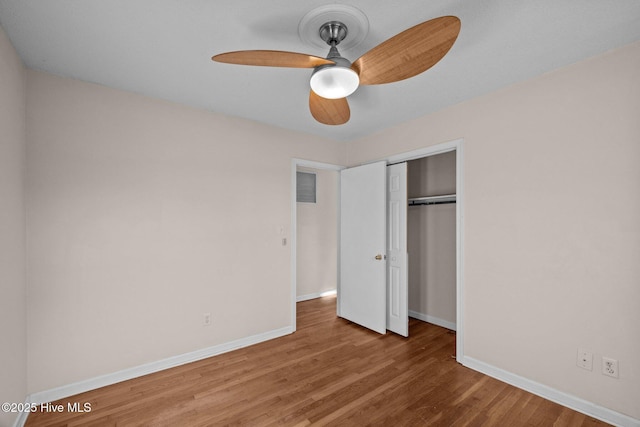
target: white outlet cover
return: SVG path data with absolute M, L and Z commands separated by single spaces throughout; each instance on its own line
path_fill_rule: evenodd
M 211 324 L 211 314 L 209 313 L 204 313 L 203 316 L 203 326 L 210 326 Z
M 616 359 L 612 359 L 607 357 L 602 357 L 602 374 L 615 378 L 619 378 L 619 373 L 618 362 Z
M 577 363 L 576 361 L 577 366 L 590 371 L 592 370 L 593 358 L 593 354 L 586 350 L 582 349 L 578 349 L 577 356 Z

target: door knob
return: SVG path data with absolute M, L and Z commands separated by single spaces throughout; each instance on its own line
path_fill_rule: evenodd
M 383 258 L 384 257 L 380 254 L 379 254 L 375 256 L 375 259 L 378 260 L 382 260 Z

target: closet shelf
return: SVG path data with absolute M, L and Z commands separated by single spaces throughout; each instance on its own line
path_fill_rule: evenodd
M 449 195 L 429 196 L 425 197 L 413 198 L 408 199 L 409 206 L 429 205 L 440 204 L 456 203 L 456 194 L 447 194 Z

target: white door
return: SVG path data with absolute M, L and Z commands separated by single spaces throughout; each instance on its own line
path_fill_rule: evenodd
M 344 318 L 382 334 L 386 334 L 386 263 L 385 259 L 386 245 L 386 162 L 379 162 L 341 171 L 340 218 L 340 282 L 338 290 L 338 315 Z
M 387 245 L 388 264 L 387 289 L 387 329 L 403 336 L 408 337 L 408 267 L 407 244 L 407 163 L 400 163 L 388 166 L 387 170 L 388 182 L 388 233 Z

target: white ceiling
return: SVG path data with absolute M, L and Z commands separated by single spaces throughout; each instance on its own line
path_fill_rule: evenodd
M 394 0 L 380 1 L 354 0 L 335 2 L 311 0 L 286 1 L 234 0 L 0 0 L 0 23 L 28 67 L 214 111 L 338 140 L 354 139 L 569 64 L 640 39 L 640 0 Z M 462 29 L 457 41 L 447 56 L 433 68 L 413 78 L 392 84 L 361 87 L 348 98 L 351 108 L 351 120 L 343 126 L 328 126 L 317 123 L 308 112 L 309 78 L 312 70 L 239 66 L 210 61 L 211 55 L 232 50 L 259 49 L 285 50 L 323 56 L 329 52 L 301 39 L 297 28 L 304 15 L 318 7 L 333 3 L 351 5 L 365 13 L 369 24 L 368 35 L 360 44 L 340 53 L 352 61 L 386 39 L 418 23 L 444 15 L 455 15 L 461 19 Z

